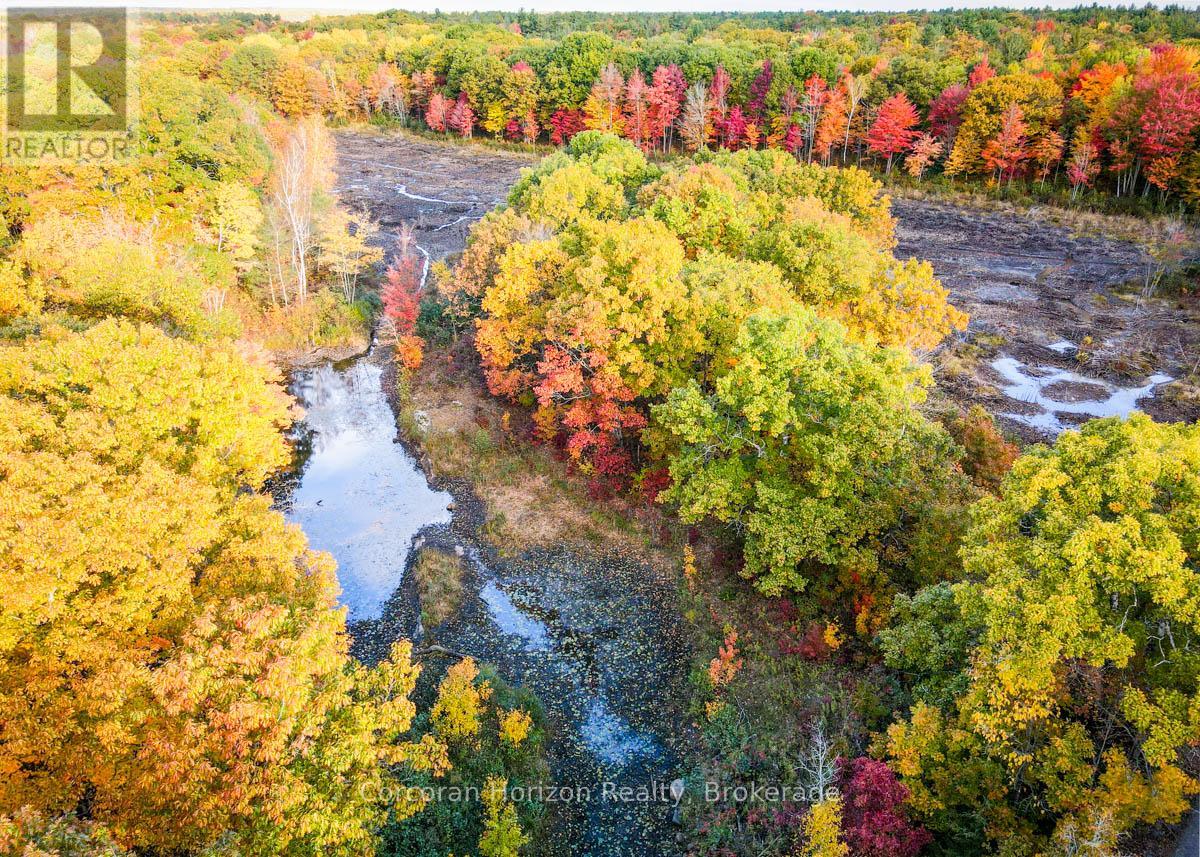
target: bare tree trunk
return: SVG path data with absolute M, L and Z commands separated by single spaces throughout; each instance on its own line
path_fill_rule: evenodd
M 286 224 L 290 238 L 290 262 L 296 278 L 296 300 L 303 305 L 307 301 L 309 289 L 308 259 L 315 246 L 314 229 L 314 214 L 320 193 L 327 190 L 332 182 L 332 146 L 322 120 L 318 117 L 308 117 L 299 121 L 288 134 L 277 154 L 272 197 Z

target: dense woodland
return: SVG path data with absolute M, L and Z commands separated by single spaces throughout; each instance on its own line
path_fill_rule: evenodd
M 318 111 L 339 119 L 373 116 L 463 137 L 484 134 L 512 141 L 564 143 L 584 128 L 620 133 L 645 151 L 780 148 L 810 163 L 867 165 L 886 173 L 901 167 L 912 182 L 983 184 L 1064 201 L 1086 195 L 1091 203 L 1126 209 L 1192 207 L 1200 200 L 1200 89 L 1196 69 L 1200 21 L 1188 9 L 1111 10 L 1092 8 L 1042 14 L 990 10 L 900 15 L 594 16 L 580 15 L 364 16 L 285 26 L 258 19 L 195 27 L 196 33 L 218 42 L 190 58 L 201 76 L 219 78 L 232 88 L 269 99 L 286 116 Z
M 277 367 L 296 351 L 362 345 L 373 323 L 394 335 L 402 374 L 422 372 L 422 351 L 447 338 L 472 347 L 489 392 L 531 418 L 523 443 L 552 445 L 596 495 L 654 503 L 686 533 L 679 584 L 698 622 L 717 616 L 709 583 L 723 569 L 747 585 L 721 600 L 779 631 L 769 642 L 727 620 L 695 673 L 696 779 L 803 785 L 810 799 L 783 807 L 698 802 L 688 808 L 688 849 L 700 854 L 1114 856 L 1158 837 L 1200 791 L 1200 660 L 1189 635 L 1200 632 L 1200 426 L 1105 419 L 1019 452 L 980 409 L 936 418 L 925 406 L 934 382 L 924 358 L 967 324 L 926 262 L 896 258 L 892 219 L 878 174 L 902 168 L 1173 206 L 1200 199 L 1200 17 L 1187 11 L 1088 9 L 1036 15 L 992 11 L 893 16 L 375 16 L 286 24 L 252 15 L 152 20 L 143 32 L 141 151 L 118 167 L 0 166 L 0 655 L 0 851 L 5 854 L 530 854 L 542 818 L 505 800 L 501 786 L 545 777 L 538 703 L 467 658 L 422 680 L 423 654 L 401 640 L 378 665 L 352 659 L 333 565 L 273 508 L 267 480 L 290 462 L 284 431 L 294 418 Z M 365 118 L 564 145 L 525 174 L 502 207 L 475 226 L 466 252 L 420 293 L 422 259 L 407 233 L 384 260 L 371 219 L 334 198 L 330 122 Z M 411 785 L 475 785 L 483 796 L 464 810 L 426 801 Z

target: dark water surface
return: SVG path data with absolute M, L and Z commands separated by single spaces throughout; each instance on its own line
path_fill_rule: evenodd
M 551 771 L 556 785 L 568 790 L 569 802 L 549 808 L 554 853 L 597 855 L 655 855 L 676 853 L 668 786 L 681 772 L 683 717 L 689 656 L 674 581 L 610 551 L 584 555 L 569 550 L 534 551 L 516 560 L 501 560 L 477 535 L 464 510 L 472 501 L 462 497 L 454 518 L 447 509 L 451 494 L 431 488 L 421 469 L 397 439 L 396 423 L 382 386 L 385 371 L 374 356 L 297 372 L 291 388 L 307 412 L 296 434 L 302 454 L 291 498 L 289 517 L 304 527 L 313 546 L 334 555 L 358 655 L 368 660 L 383 654 L 396 638 L 437 643 L 494 665 L 506 680 L 535 692 L 545 708 L 550 728 Z M 407 573 L 414 551 L 433 546 L 463 556 L 466 588 L 459 612 L 434 630 L 420 627 L 416 587 Z

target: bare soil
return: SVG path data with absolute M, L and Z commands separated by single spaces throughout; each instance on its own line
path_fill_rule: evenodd
M 1155 262 L 1145 247 L 1128 239 L 1099 234 L 1072 234 L 1071 230 L 1036 212 L 984 211 L 925 200 L 894 199 L 899 256 L 928 259 L 951 294 L 951 301 L 971 316 L 967 334 L 934 357 L 940 385 L 958 402 L 979 401 L 995 414 L 1030 410 L 1001 393 L 1002 379 L 988 363 L 999 355 L 1015 358 L 1035 372 L 1048 367 L 1070 370 L 1102 383 L 1057 390 L 1068 403 L 1105 397 L 1103 382 L 1120 387 L 1140 387 L 1157 372 L 1174 378 L 1138 401 L 1138 407 L 1160 420 L 1195 420 L 1200 414 L 1200 401 L 1194 385 L 1200 362 L 1200 303 L 1194 295 L 1145 295 L 1142 291 Z M 1005 425 L 1027 440 L 1045 440 L 1048 432 L 1004 418 Z M 1073 414 L 1062 423 L 1078 422 Z M 1103 229 L 1103 218 L 1093 219 Z
M 336 194 L 353 205 L 366 208 L 379 223 L 389 250 L 392 242 L 386 238 L 395 235 L 402 223 L 414 224 L 418 245 L 435 261 L 464 248 L 471 225 L 503 201 L 523 169 L 538 161 L 539 155 L 487 149 L 483 146 L 431 141 L 405 132 L 358 128 L 334 132 L 338 151 Z

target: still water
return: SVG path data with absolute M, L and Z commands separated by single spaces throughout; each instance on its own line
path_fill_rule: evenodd
M 305 409 L 304 427 L 312 448 L 292 498 L 290 518 L 303 527 L 313 548 L 330 552 L 337 560 L 343 602 L 349 607 L 349 622 L 378 618 L 386 601 L 399 586 L 414 536 L 427 525 L 450 522 L 450 494 L 431 489 L 423 473 L 398 441 L 394 415 L 381 390 L 381 366 L 360 358 L 341 369 L 329 364 L 297 374 L 292 390 Z
M 356 650 L 368 659 L 381 656 L 396 638 L 436 642 L 495 666 L 504 679 L 531 690 L 542 701 L 549 724 L 550 767 L 556 786 L 590 791 L 590 796 L 554 811 L 555 853 L 650 857 L 674 852 L 670 807 L 660 802 L 617 802 L 604 798 L 605 785 L 635 788 L 666 784 L 678 776 L 690 654 L 676 602 L 676 580 L 610 551 L 536 550 L 507 561 L 497 556 L 464 521 L 451 521 L 450 494 L 430 488 L 423 471 L 398 441 L 395 419 L 382 387 L 382 367 L 369 357 L 302 371 L 293 376 L 292 391 L 306 412 L 294 435 L 301 453 L 292 481 L 288 517 L 303 527 L 313 547 L 333 554 Z M 464 595 L 458 612 L 436 629 L 421 627 L 414 583 L 404 578 L 410 553 L 425 546 L 455 553 L 464 562 Z

